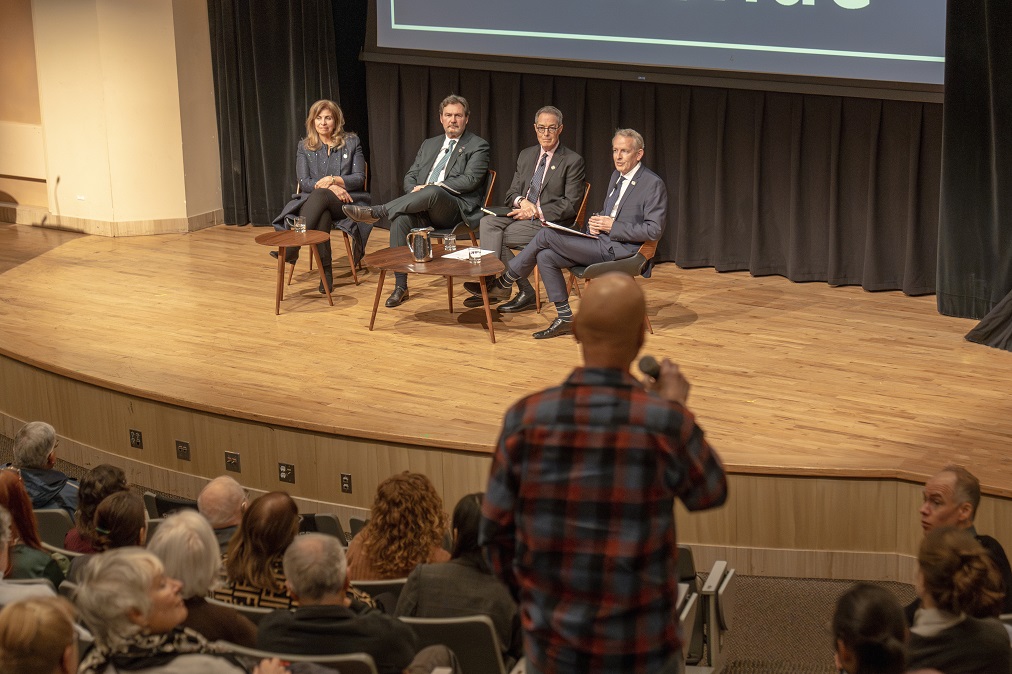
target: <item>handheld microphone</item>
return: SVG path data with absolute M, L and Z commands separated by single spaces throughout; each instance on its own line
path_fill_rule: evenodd
M 660 372 L 660 365 L 656 359 L 656 358 L 651 355 L 644 355 L 639 361 L 638 365 L 640 370 L 646 375 L 654 379 L 659 378 Z

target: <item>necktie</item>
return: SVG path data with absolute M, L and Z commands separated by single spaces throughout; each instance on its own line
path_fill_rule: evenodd
M 624 178 L 623 176 L 619 176 L 612 191 L 606 199 L 602 214 L 610 218 L 621 193 L 621 188 Z
M 455 140 L 451 140 L 445 152 L 433 167 L 427 181 L 429 183 L 435 182 L 446 164 L 452 152 L 457 141 Z
M 529 187 L 526 197 L 526 199 L 532 203 L 537 203 L 540 193 L 545 174 L 547 159 L 547 153 L 542 153 Z

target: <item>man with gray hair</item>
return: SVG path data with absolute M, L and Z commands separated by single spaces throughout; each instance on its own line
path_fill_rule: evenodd
M 531 273 L 536 265 L 545 284 L 549 300 L 556 305 L 557 317 L 547 329 L 532 333 L 535 339 L 550 338 L 572 333 L 573 313 L 568 301 L 569 292 L 562 270 L 571 267 L 621 259 L 633 256 L 644 242 L 658 240 L 663 233 L 666 221 L 667 197 L 665 186 L 659 176 L 641 164 L 644 153 L 643 137 L 633 129 L 618 129 L 612 140 L 612 150 L 615 169 L 609 182 L 603 207 L 600 213 L 589 218 L 586 234 L 549 228 L 540 230 L 519 255 L 510 261 L 504 274 L 496 278 L 489 286 L 506 290 Z M 511 301 L 496 307 L 501 314 L 527 310 L 535 301 L 533 293 L 523 287 Z M 649 276 L 649 265 L 642 275 Z
M 379 674 L 398 674 L 417 671 L 431 672 L 433 666 L 452 666 L 452 654 L 445 648 L 424 649 L 416 655 L 417 639 L 412 629 L 404 623 L 349 597 L 350 582 L 347 573 L 347 561 L 343 547 L 335 537 L 316 533 L 297 536 L 285 552 L 283 563 L 287 589 L 299 606 L 291 611 L 279 610 L 263 618 L 258 627 L 257 647 L 271 652 L 309 655 L 367 653 L 374 659 Z
M 77 481 L 71 479 L 64 473 L 54 469 L 58 443 L 54 427 L 47 423 L 36 421 L 25 424 L 16 434 L 14 440 L 14 467 L 20 470 L 21 477 L 34 509 L 50 509 L 63 508 L 73 517 L 77 507 L 79 486 Z
M 211 480 L 200 492 L 197 499 L 198 512 L 212 525 L 222 554 L 226 552 L 230 541 L 240 523 L 248 501 L 248 497 L 243 487 L 233 477 L 222 475 Z
M 570 228 L 574 223 L 585 191 L 585 162 L 580 155 L 561 144 L 560 139 L 563 129 L 563 114 L 557 107 L 545 106 L 538 110 L 534 118 L 534 128 L 538 144 L 520 151 L 515 172 L 504 205 L 495 214 L 482 217 L 480 225 L 480 241 L 482 248 L 494 251 L 505 265 L 514 257 L 511 248 L 524 247 L 542 229 L 543 220 Z M 464 305 L 470 307 L 483 306 L 480 282 L 467 282 L 463 285 L 473 296 L 464 300 Z M 496 302 L 509 298 L 509 288 L 489 287 L 489 299 Z M 525 277 L 517 280 L 520 289 L 528 295 L 533 303 L 534 289 Z M 492 283 L 490 277 L 485 285 Z

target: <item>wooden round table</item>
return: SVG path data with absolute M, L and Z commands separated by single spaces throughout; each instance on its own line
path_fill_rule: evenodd
M 453 276 L 479 278 L 490 340 L 495 343 L 494 329 L 488 295 L 484 281 L 486 277 L 498 274 L 505 270 L 505 265 L 492 253 L 484 254 L 478 263 L 472 263 L 467 259 L 462 260 L 444 257 L 444 249 L 442 245 L 432 245 L 433 259 L 427 262 L 415 262 L 408 246 L 387 248 L 365 256 L 362 261 L 363 265 L 380 270 L 369 329 L 373 329 L 387 271 L 400 272 L 411 274 L 437 275 L 446 277 L 449 312 L 453 314 Z M 457 251 L 469 249 L 457 247 Z
M 303 233 L 290 230 L 283 230 L 265 233 L 257 236 L 254 241 L 258 244 L 272 247 L 278 246 L 278 263 L 276 297 L 276 315 L 280 315 L 280 303 L 283 299 L 284 285 L 284 268 L 287 247 L 309 246 L 312 256 L 316 260 L 319 274 L 329 302 L 332 307 L 333 303 L 330 289 L 326 281 L 317 245 L 330 239 L 330 233 L 318 230 L 308 230 Z

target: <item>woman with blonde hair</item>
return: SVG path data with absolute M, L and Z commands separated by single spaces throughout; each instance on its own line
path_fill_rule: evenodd
M 274 222 L 275 229 L 287 229 L 286 220 L 299 215 L 305 217 L 307 230 L 315 229 L 329 233 L 338 222 L 352 236 L 355 242 L 355 261 L 360 260 L 372 226 L 345 220 L 343 205 L 347 203 L 371 204 L 371 198 L 364 192 L 366 176 L 365 160 L 358 137 L 344 130 L 344 116 L 339 106 L 331 100 L 319 100 L 312 105 L 306 120 L 306 137 L 299 142 L 296 157 L 296 171 L 299 189 Z M 329 237 L 327 241 L 317 245 L 328 284 L 332 287 L 332 255 Z M 286 248 L 286 262 L 294 264 L 299 256 L 299 247 Z M 277 251 L 272 251 L 271 255 L 277 257 Z M 325 292 L 321 282 L 320 292 Z
M 949 674 L 991 674 L 1010 671 L 1012 661 L 1009 634 L 1001 623 L 992 616 L 997 616 L 1004 599 L 1004 589 L 1001 577 L 990 555 L 967 530 L 944 527 L 931 530 L 925 535 L 918 553 L 918 568 L 915 586 L 922 607 L 916 612 L 908 647 L 908 665 L 911 669 L 935 668 Z
M 78 664 L 77 640 L 74 625 L 74 608 L 62 597 L 26 598 L 8 605 L 0 611 L 0 672 L 7 674 L 73 674 L 77 672 Z
M 425 475 L 406 471 L 387 479 L 378 486 L 368 523 L 349 545 L 347 556 L 350 580 L 381 580 L 407 577 L 418 564 L 444 562 L 450 560 L 450 553 L 441 547 L 447 530 L 447 520 L 442 501 L 431 482 Z

